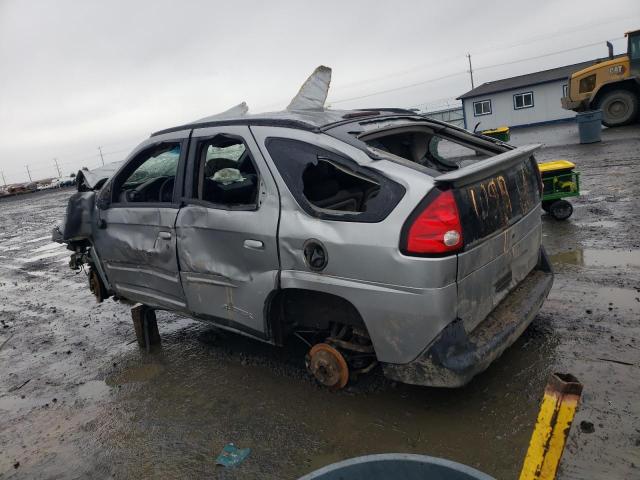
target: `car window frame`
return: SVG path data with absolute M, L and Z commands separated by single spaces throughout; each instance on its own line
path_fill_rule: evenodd
M 217 210 L 232 211 L 259 211 L 261 202 L 260 197 L 264 187 L 262 182 L 264 174 L 261 170 L 256 158 L 256 153 L 252 150 L 250 142 L 239 133 L 222 130 L 211 135 L 201 136 L 193 136 L 190 138 L 188 159 L 187 160 L 187 172 L 185 178 L 185 187 L 182 200 L 182 205 L 195 205 Z M 198 193 L 196 188 L 194 188 L 200 177 L 201 170 L 199 150 L 200 145 L 208 142 L 220 135 L 238 139 L 242 141 L 245 147 L 245 151 L 251 155 L 251 161 L 256 171 L 258 177 L 257 182 L 257 192 L 255 204 L 238 204 L 234 205 L 214 203 L 197 197 Z
M 106 208 L 168 208 L 179 209 L 181 205 L 181 199 L 183 194 L 184 174 L 189 145 L 188 138 L 165 138 L 146 145 L 134 153 L 130 159 L 126 161 L 114 176 L 103 187 L 103 189 L 108 189 L 109 204 Z M 147 155 L 149 151 L 156 149 L 164 144 L 180 144 L 180 155 L 178 161 L 174 183 L 174 188 L 171 202 L 121 202 L 116 198 L 114 185 L 122 185 L 126 178 L 122 179 L 123 176 L 129 177 L 144 162 L 137 164 L 140 160 L 142 156 Z M 136 164 L 137 166 L 131 167 Z

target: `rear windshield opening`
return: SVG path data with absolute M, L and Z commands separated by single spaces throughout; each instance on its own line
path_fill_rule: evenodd
M 357 175 L 327 160 L 319 158 L 316 164 L 310 164 L 304 169 L 302 177 L 303 183 L 303 194 L 311 204 L 318 208 L 329 210 L 355 212 L 364 212 L 369 200 L 376 197 L 380 189 L 380 185 L 362 176 Z
M 431 132 L 415 131 L 378 133 L 364 140 L 367 145 L 378 150 L 394 155 L 419 164 L 423 166 L 440 172 L 444 172 L 458 169 L 492 156 L 483 151 L 465 145 L 458 141 Z

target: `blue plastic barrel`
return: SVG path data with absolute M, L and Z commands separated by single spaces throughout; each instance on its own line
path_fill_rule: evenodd
M 602 119 L 602 110 L 595 110 L 591 111 L 577 113 L 576 118 L 578 125 L 580 140 L 581 144 L 593 143 L 601 141 Z
M 494 478 L 470 467 L 458 463 L 443 459 L 421 455 L 409 454 L 379 454 L 353 458 L 324 467 L 300 478 L 299 480 L 384 480 L 394 479 L 403 480 L 495 480 Z

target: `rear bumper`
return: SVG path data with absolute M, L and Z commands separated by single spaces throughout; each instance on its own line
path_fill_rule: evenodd
M 384 373 L 389 378 L 405 383 L 428 386 L 447 387 L 459 387 L 465 385 L 477 374 L 483 371 L 511 345 L 523 332 L 532 321 L 542 306 L 551 288 L 553 281 L 553 274 L 544 249 L 541 248 L 538 264 L 521 283 L 509 293 L 487 317 L 487 318 L 468 335 L 465 330 L 462 321 L 458 319 L 447 326 L 430 346 L 412 362 L 405 364 L 383 364 Z

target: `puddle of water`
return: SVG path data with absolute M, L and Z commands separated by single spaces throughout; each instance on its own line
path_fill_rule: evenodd
M 21 395 L 7 395 L 0 398 L 0 411 L 12 412 L 16 412 L 22 409 L 30 409 L 41 404 L 39 399 L 28 396 L 22 399 Z
M 46 239 L 50 240 L 51 238 L 51 234 L 48 235 L 24 241 L 24 243 L 33 243 L 41 241 Z
M 162 373 L 166 368 L 160 364 L 153 363 L 149 364 L 137 365 L 131 366 L 124 370 L 108 377 L 105 381 L 107 385 L 112 386 L 129 383 L 138 382 L 148 382 Z
M 99 400 L 109 394 L 111 388 L 104 381 L 96 380 L 91 380 L 93 381 L 88 381 L 78 387 L 78 397 L 82 398 L 82 399 L 94 401 Z
M 612 287 L 601 287 L 596 290 L 595 295 L 595 300 L 605 305 L 611 302 L 617 307 L 625 309 L 636 310 L 640 311 L 640 302 L 636 299 L 640 298 L 640 294 L 636 291 L 631 289 Z
M 49 250 L 58 249 L 63 249 L 64 245 L 57 243 L 49 243 L 30 251 L 34 253 L 44 252 Z
M 581 266 L 608 267 L 640 267 L 640 250 L 610 250 L 588 249 L 576 249 L 555 254 L 550 256 L 551 262 L 555 264 L 565 264 Z
M 620 227 L 620 223 L 615 221 L 609 220 L 599 220 L 601 221 L 587 222 L 578 222 L 577 224 L 583 227 L 590 227 L 605 228 L 612 229 Z
M 177 467 L 186 471 L 206 468 L 212 453 L 229 441 L 252 448 L 255 458 L 279 460 L 261 460 L 262 464 L 244 464 L 242 478 L 271 478 L 264 472 L 278 472 L 277 478 L 294 478 L 329 463 L 358 455 L 398 451 L 442 456 L 486 469 L 502 478 L 514 477 L 521 461 L 520 450 L 526 447 L 549 366 L 554 360 L 552 341 L 539 335 L 531 334 L 521 340 L 487 371 L 466 388 L 459 390 L 432 389 L 402 385 L 366 393 L 331 393 L 299 378 L 277 373 L 278 369 L 253 363 L 246 365 L 217 353 L 221 346 L 190 345 L 183 339 L 173 344 L 168 338 L 163 344 L 163 363 L 138 364 L 135 356 L 130 358 L 131 364 L 107 379 L 107 385 L 137 382 L 134 388 L 118 389 L 116 395 L 119 410 L 107 412 L 98 422 L 102 451 L 111 451 L 126 468 L 126 477 L 140 476 L 138 457 L 140 451 L 147 452 L 150 462 L 169 479 Z M 224 348 L 256 350 L 255 345 L 239 338 L 226 338 Z M 482 449 L 458 448 L 461 438 L 488 445 Z M 135 422 L 130 417 L 119 412 L 135 412 Z
M 52 251 L 54 252 L 42 253 L 42 254 L 27 258 L 18 258 L 15 260 L 21 261 L 27 263 L 29 263 L 45 259 L 59 256 L 64 255 L 66 256 L 68 252 L 66 251 Z

